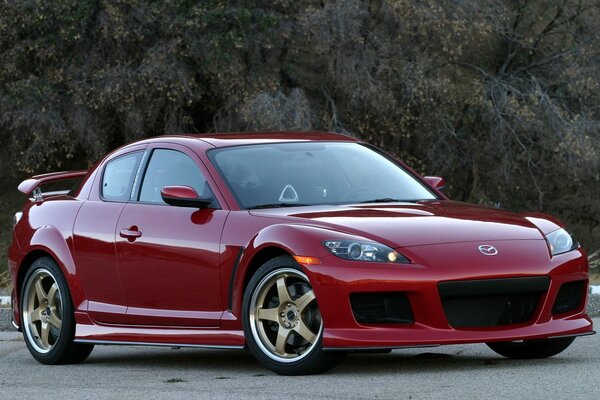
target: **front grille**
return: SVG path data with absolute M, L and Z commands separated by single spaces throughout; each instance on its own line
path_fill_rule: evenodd
M 581 305 L 587 285 L 585 280 L 581 280 L 579 281 L 575 281 L 562 284 L 557 295 L 552 311 L 553 315 L 564 313 L 578 309 Z
M 548 289 L 550 281 L 549 277 L 527 277 L 525 278 L 517 278 L 482 280 L 456 281 L 439 283 L 438 287 L 444 311 L 449 324 L 453 327 L 461 328 L 491 327 L 523 323 L 531 320 L 541 297 Z
M 398 292 L 385 292 L 383 293 L 355 293 L 350 295 L 350 300 L 353 313 L 356 321 L 360 323 L 375 324 L 395 323 L 408 324 L 413 323 L 414 319 L 409 300 L 404 293 Z

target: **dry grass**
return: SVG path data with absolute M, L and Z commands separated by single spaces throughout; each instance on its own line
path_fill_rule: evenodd
M 10 285 L 10 276 L 8 271 L 3 271 L 5 272 L 0 272 L 0 287 L 6 287 Z

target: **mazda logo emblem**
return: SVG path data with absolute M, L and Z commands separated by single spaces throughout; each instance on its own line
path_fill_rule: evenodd
M 484 255 L 489 256 L 493 256 L 498 254 L 498 250 L 493 246 L 489 245 L 480 245 L 478 248 L 480 252 Z

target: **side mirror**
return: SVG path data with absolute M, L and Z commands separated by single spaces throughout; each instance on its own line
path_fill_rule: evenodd
M 442 191 L 445 187 L 446 183 L 444 178 L 436 176 L 425 176 L 424 179 L 429 186 L 438 190 Z
M 188 186 L 167 186 L 162 188 L 161 192 L 161 196 L 164 202 L 170 205 L 182 207 L 207 208 L 212 203 L 213 199 L 211 198 L 200 198 L 196 190 Z

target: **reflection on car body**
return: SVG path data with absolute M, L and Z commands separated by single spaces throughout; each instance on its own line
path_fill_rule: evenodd
M 109 154 L 90 170 L 32 176 L 18 187 L 32 199 L 15 216 L 14 237 L 7 256 L 14 287 L 12 298 L 14 324 L 22 329 L 27 347 L 38 361 L 49 364 L 82 362 L 97 344 L 144 344 L 249 349 L 262 364 L 280 374 L 303 374 L 323 372 L 333 367 L 344 352 L 465 343 L 486 343 L 501 355 L 516 358 L 548 357 L 562 352 L 576 337 L 593 333 L 592 321 L 585 313 L 589 269 L 586 254 L 560 221 L 540 213 L 518 214 L 498 209 L 452 201 L 440 191 L 446 182 L 438 177 L 421 177 L 400 161 L 371 146 L 346 136 L 319 132 L 161 136 L 126 145 Z M 44 193 L 43 185 L 80 177 L 81 181 L 72 191 Z

